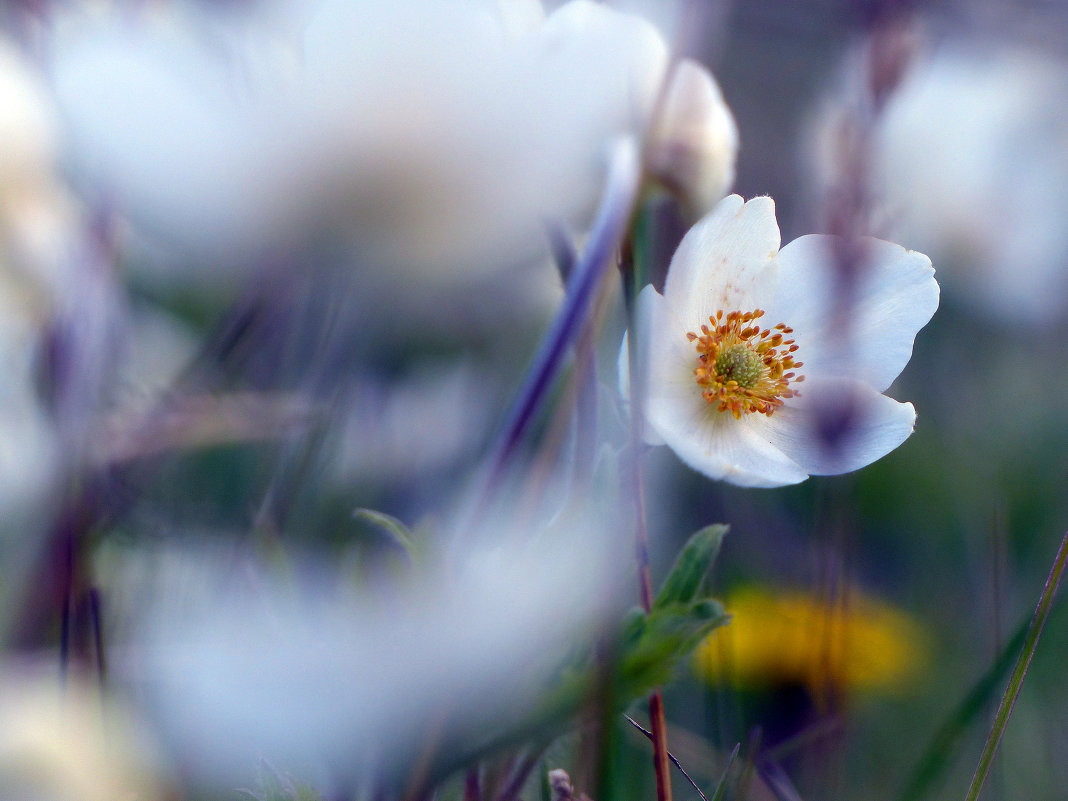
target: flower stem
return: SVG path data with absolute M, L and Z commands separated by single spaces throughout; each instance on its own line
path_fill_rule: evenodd
M 668 755 L 670 761 L 675 767 L 687 780 L 703 801 L 709 801 L 698 784 L 689 775 L 685 770 L 680 761 L 669 752 Z M 639 724 L 634 719 L 627 715 L 624 715 L 625 719 L 635 728 L 647 737 L 652 741 L 652 732 L 647 730 Z
M 651 611 L 654 597 L 648 551 L 648 540 L 644 504 L 644 489 L 638 457 L 636 441 L 632 450 L 632 475 L 636 522 L 636 550 L 642 607 L 647 614 Z M 670 758 L 667 741 L 667 727 L 662 692 L 658 688 L 649 697 L 649 709 L 651 737 L 654 752 L 654 763 L 657 791 L 657 801 L 671 801 Z
M 1025 639 L 1024 646 L 998 709 L 966 797 L 966 801 L 974 801 L 978 798 L 989 771 L 1028 670 L 1049 612 L 1068 557 L 1068 532 L 1066 532 L 1054 561 Z
M 634 305 L 640 288 L 638 278 L 641 274 L 645 242 L 635 242 L 624 250 L 621 267 L 628 317 L 628 338 L 630 417 L 630 455 L 628 469 L 635 516 L 635 551 L 637 560 L 642 608 L 648 614 L 651 610 L 655 596 L 651 576 L 644 496 L 644 486 L 640 462 L 640 451 L 643 438 L 644 414 L 644 372 L 646 359 L 640 358 L 641 341 L 635 327 Z M 649 710 L 658 801 L 671 801 L 670 764 L 667 741 L 667 729 L 662 692 L 657 688 L 649 698 Z M 639 218 L 635 228 L 646 233 L 643 218 L 649 213 L 647 209 Z M 639 251 L 639 260 L 635 259 L 635 250 Z
M 595 290 L 612 261 L 611 257 L 622 239 L 631 219 L 640 180 L 637 147 L 632 139 L 622 139 L 613 151 L 607 187 L 586 248 L 568 279 L 566 298 L 539 350 L 510 411 L 491 457 L 489 474 L 484 495 L 488 496 L 496 486 L 519 441 L 534 417 L 562 365 L 568 347 L 581 329 L 582 322 L 586 319 Z

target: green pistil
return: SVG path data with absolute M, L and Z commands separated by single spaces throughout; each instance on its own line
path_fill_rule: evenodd
M 748 389 L 753 388 L 763 376 L 765 366 L 761 355 L 745 344 L 739 343 L 727 348 L 718 354 L 714 363 L 714 369 L 717 376 L 722 382 L 735 381 L 741 387 Z

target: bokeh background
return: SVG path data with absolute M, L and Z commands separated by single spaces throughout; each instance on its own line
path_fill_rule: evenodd
M 442 186 L 417 179 L 455 141 L 417 138 L 426 91 L 382 78 L 331 91 L 381 86 L 403 97 L 385 135 L 356 126 L 317 143 L 324 154 L 355 136 L 373 165 L 391 164 L 392 145 L 418 156 L 404 174 L 329 161 L 233 163 L 227 127 L 283 124 L 260 109 L 241 119 L 205 116 L 201 140 L 179 127 L 194 118 L 164 101 L 126 123 L 125 91 L 155 92 L 151 61 L 109 61 L 122 39 L 75 48 L 86 18 L 116 13 L 132 30 L 155 14 L 196 19 L 209 51 L 238 61 L 254 89 L 265 75 L 287 75 L 289 50 L 258 52 L 254 33 L 303 25 L 304 11 L 276 1 L 59 4 L 9 1 L 0 16 L 7 44 L 44 99 L 41 129 L 30 112 L 0 134 L 26 146 L 31 169 L 4 165 L 1 295 L 8 324 L 0 432 L 4 696 L 22 697 L 28 677 L 106 679 L 148 733 L 127 748 L 72 759 L 93 737 L 35 707 L 0 706 L 0 731 L 33 730 L 49 764 L 87 799 L 90 787 L 140 786 L 141 798 L 233 798 L 243 786 L 265 798 L 276 768 L 329 798 L 371 795 L 383 765 L 410 767 L 434 725 L 432 689 L 447 687 L 471 714 L 449 732 L 476 750 L 533 704 L 547 654 L 587 642 L 601 619 L 637 602 L 628 543 L 589 534 L 618 520 L 565 522 L 538 552 L 485 549 L 462 594 L 438 587 L 429 568 L 403 583 L 405 534 L 353 509 L 372 509 L 401 521 L 436 555 L 439 533 L 462 509 L 564 290 L 547 250 L 505 225 L 498 241 L 425 217 Z M 737 618 L 681 667 L 665 691 L 672 751 L 709 795 L 739 742 L 727 798 L 959 798 L 966 790 L 1011 666 L 1014 638 L 1031 616 L 1068 521 L 1065 339 L 1068 334 L 1068 10 L 1063 3 L 696 2 L 676 7 L 608 2 L 667 24 L 666 37 L 712 70 L 739 127 L 736 193 L 774 197 L 784 243 L 809 232 L 869 233 L 929 254 L 942 290 L 941 305 L 889 395 L 916 405 L 917 431 L 898 449 L 865 470 L 775 490 L 745 490 L 707 480 L 660 447 L 645 454 L 653 575 L 662 579 L 688 535 L 710 522 L 730 525 L 710 586 Z M 983 798 L 1059 798 L 1068 780 L 1068 623 L 1058 603 L 1040 643 Z M 648 740 L 617 719 L 610 782 L 592 776 L 588 742 L 573 731 L 547 745 L 523 797 L 550 797 L 540 771 L 563 766 L 588 793 L 609 786 L 622 799 L 654 796 Z M 604 292 L 595 351 L 599 443 L 618 452 L 628 436 L 615 370 L 626 315 L 616 286 Z M 686 222 L 668 197 L 648 206 L 655 225 L 654 281 L 661 278 Z M 601 173 L 577 186 L 567 234 L 580 244 Z M 0 788 L 28 764 L 24 740 L 0 734 Z M 77 252 L 78 271 L 26 277 L 20 263 L 51 263 L 56 248 Z M 539 443 L 576 438 L 546 414 L 524 452 L 538 470 Z M 494 516 L 480 536 L 509 542 L 513 520 Z M 306 199 L 285 165 L 333 191 Z M 144 131 L 173 112 L 178 131 L 155 140 Z M 887 55 L 875 89 L 865 81 L 874 50 Z M 191 193 L 139 194 L 156 177 Z M 585 165 L 574 147 L 534 159 Z M 510 124 L 522 102 L 472 127 Z M 291 746 L 265 769 L 261 744 Z M 455 160 L 448 180 L 488 166 Z M 355 766 L 343 782 L 317 761 Z M 462 781 L 453 777 L 439 797 L 462 797 Z M 282 216 L 274 202 L 316 211 Z M 117 164 L 137 180 L 105 180 Z M 261 130 L 248 149 L 276 146 Z M 676 773 L 675 797 L 695 797 Z M 186 237 L 160 236 L 160 218 Z M 954 719 L 957 736 L 934 739 Z

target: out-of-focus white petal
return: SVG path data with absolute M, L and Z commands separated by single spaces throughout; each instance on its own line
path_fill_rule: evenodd
M 20 189 L 25 180 L 37 181 L 40 173 L 51 170 L 56 146 L 53 115 L 45 100 L 44 86 L 25 66 L 9 43 L 0 38 L 0 202 L 13 189 Z
M 997 324 L 1034 326 L 1051 323 L 1068 310 L 1068 272 L 1063 254 L 1068 252 L 1068 196 L 1062 190 L 1068 180 L 1068 121 L 1053 99 L 1068 93 L 1068 64 L 1059 52 L 1028 48 L 1003 37 L 982 41 L 952 36 L 919 48 L 898 88 L 888 99 L 872 141 L 871 180 L 882 229 L 907 246 L 923 251 L 933 260 L 945 290 Z M 814 120 L 811 153 L 816 175 L 813 183 L 826 185 L 839 172 L 841 156 L 836 140 L 848 110 L 828 101 Z
M 643 130 L 667 62 L 664 40 L 648 22 L 586 1 L 565 4 L 539 22 L 541 9 L 530 1 L 349 3 L 325 0 L 311 14 L 299 46 L 302 59 L 288 69 L 265 70 L 274 41 L 238 45 L 231 18 L 213 12 L 153 26 L 112 16 L 96 25 L 76 24 L 53 46 L 55 85 L 73 138 L 72 161 L 96 194 L 138 223 L 194 252 L 245 258 L 329 229 L 355 249 L 359 262 L 380 269 L 416 268 L 427 283 L 528 262 L 546 253 L 546 220 L 580 231 L 589 223 L 606 174 L 606 145 L 619 135 Z
M 73 223 L 68 201 L 54 175 L 54 120 L 40 80 L 12 47 L 0 38 L 0 377 L 0 549 L 6 556 L 0 560 L 0 608 L 10 608 L 20 572 L 33 557 L 38 529 L 48 514 L 48 502 L 57 482 L 59 453 L 55 428 L 37 393 L 36 352 L 41 331 L 57 307 L 56 291 L 64 289 L 64 257 L 69 256 Z
M 859 469 L 881 458 L 904 442 L 912 434 L 916 416 L 912 403 L 901 403 L 881 394 L 862 382 L 839 378 L 806 382 L 803 397 L 780 409 L 763 423 L 764 434 L 770 443 L 785 453 L 806 472 L 815 475 L 835 475 Z
M 881 392 L 887 388 L 910 361 L 916 333 L 931 319 L 938 305 L 939 291 L 930 260 L 924 255 L 889 242 L 868 238 L 860 244 L 856 283 L 851 294 L 843 295 L 846 289 L 836 268 L 833 237 L 807 234 L 784 246 L 779 253 L 780 284 L 774 302 L 768 305 L 766 319 L 772 323 L 783 322 L 794 328 L 800 349 L 798 355 L 804 366 L 801 372 L 810 377 L 839 375 L 861 379 Z M 841 313 L 849 317 L 843 328 Z
M 564 96 L 587 103 L 604 104 L 616 124 L 641 123 L 655 100 L 668 63 L 668 48 L 663 36 L 655 27 L 640 16 L 622 13 L 592 0 L 570 0 L 548 16 L 539 35 L 545 53 L 558 52 L 559 60 L 549 59 L 550 70 L 565 70 L 575 83 L 557 85 Z M 598 85 L 605 96 L 599 98 L 588 91 Z M 618 63 L 610 62 L 614 53 Z M 555 77 L 565 78 L 564 71 Z M 581 88 L 581 95 L 572 94 Z
M 495 4 L 501 19 L 502 25 L 506 33 L 513 36 L 533 31 L 541 24 L 545 17 L 545 12 L 540 0 L 496 0 Z
M 739 196 L 732 195 L 723 200 L 687 232 L 672 259 L 665 285 L 664 296 L 679 321 L 695 330 L 718 310 L 751 310 L 769 302 L 773 297 L 777 271 L 773 263 L 781 240 L 771 197 L 758 197 L 746 202 Z
M 52 801 L 112 801 L 117 798 L 159 798 L 167 795 L 155 774 L 158 755 L 145 731 L 111 698 L 101 698 L 98 691 L 75 681 L 68 686 L 54 675 L 31 677 L 13 665 L 5 665 L 0 682 L 0 796 L 6 801 L 18 799 L 48 799 Z
M 519 537 L 515 517 L 487 521 L 485 543 L 468 548 L 449 565 L 427 557 L 397 585 L 356 588 L 347 572 L 318 564 L 299 567 L 284 580 L 261 569 L 246 555 L 182 552 L 116 554 L 113 564 L 120 583 L 139 573 L 139 581 L 116 592 L 124 612 L 141 620 L 133 640 L 137 662 L 116 662 L 115 674 L 138 685 L 156 723 L 189 774 L 203 782 L 231 784 L 250 775 L 261 758 L 284 771 L 311 769 L 343 783 L 373 774 L 376 781 L 408 769 L 428 747 L 443 752 L 482 745 L 530 712 L 532 703 L 577 644 L 595 636 L 607 612 L 618 611 L 618 546 L 603 519 L 606 507 L 590 507 L 597 512 Z M 137 565 L 155 560 L 161 570 Z
M 128 214 L 155 234 L 199 255 L 254 247 L 261 239 L 278 237 L 297 186 L 289 181 L 290 170 L 276 145 L 287 140 L 285 128 L 251 97 L 236 102 L 235 95 L 248 94 L 236 74 L 184 29 L 159 23 L 140 26 L 109 19 L 91 23 L 85 21 L 58 41 L 52 66 L 53 84 L 68 135 L 75 177 L 118 213 Z

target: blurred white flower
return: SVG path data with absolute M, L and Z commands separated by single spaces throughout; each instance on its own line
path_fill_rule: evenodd
M 123 708 L 76 681 L 64 688 L 58 676 L 38 677 L 23 674 L 11 665 L 6 665 L 0 681 L 0 800 L 47 799 L 51 801 L 113 801 L 124 798 L 156 799 L 164 796 L 156 759 L 145 733 Z
M 1068 65 L 1056 56 L 1001 43 L 959 40 L 945 40 L 919 53 L 885 106 L 873 143 L 872 181 L 886 230 L 897 240 L 926 252 L 939 267 L 940 281 L 952 294 L 993 319 L 1028 325 L 1048 323 L 1068 311 L 1068 191 L 1068 113 L 1052 100 L 1068 92 Z M 818 120 L 815 141 L 820 172 L 826 176 L 835 167 L 835 136 L 842 110 L 829 103 Z
M 494 375 L 469 363 L 419 365 L 404 378 L 390 382 L 372 380 L 369 375 L 343 403 L 343 416 L 336 437 L 332 437 L 333 469 L 339 482 L 350 483 L 354 480 L 425 480 L 426 474 L 467 464 L 478 455 L 477 449 L 500 410 L 493 402 Z
M 882 395 L 910 359 L 914 337 L 938 307 L 938 288 L 927 256 L 876 239 L 863 240 L 863 263 L 845 327 L 839 315 L 840 283 L 835 267 L 832 236 L 806 235 L 782 248 L 772 200 L 763 196 L 746 202 L 732 194 L 687 233 L 670 263 L 663 297 L 649 285 L 638 298 L 637 323 L 645 376 L 644 401 L 649 441 L 667 443 L 684 462 L 708 476 L 744 486 L 776 486 L 800 482 L 810 474 L 839 474 L 865 466 L 900 445 L 914 429 L 915 409 Z
M 663 108 L 648 148 L 647 167 L 652 177 L 676 196 L 687 218 L 694 222 L 709 211 L 723 197 L 733 184 L 738 147 L 738 131 L 732 115 L 713 76 L 699 63 L 687 59 L 679 62 L 669 82 Z
M 61 273 L 60 254 L 69 243 L 69 210 L 53 175 L 54 135 L 51 113 L 38 79 L 7 42 L 0 40 L 0 369 L 4 375 L 0 385 L 0 532 L 22 530 L 51 486 L 56 460 L 54 429 L 39 401 L 35 384 L 35 354 L 41 330 L 52 311 L 53 297 Z
M 122 558 L 111 567 L 119 583 L 141 573 L 147 597 L 120 587 L 111 596 L 121 613 L 138 615 L 141 634 L 130 640 L 132 661 L 118 664 L 115 672 L 136 684 L 164 740 L 191 775 L 206 783 L 246 781 L 259 759 L 324 785 L 372 777 L 379 780 L 409 767 L 422 756 L 463 753 L 484 745 L 528 715 L 543 686 L 570 653 L 594 635 L 605 614 L 616 602 L 618 560 L 601 521 L 564 523 L 525 541 L 517 533 L 515 519 L 500 519 L 486 529 L 488 541 L 466 551 L 460 565 L 424 557 L 396 582 L 378 574 L 370 587 L 353 588 L 354 571 L 304 565 L 285 578 L 265 573 L 247 556 L 163 552 L 155 574 Z
M 581 228 L 589 219 L 603 180 L 605 147 L 617 134 L 643 129 L 666 64 L 665 42 L 649 23 L 586 0 L 573 0 L 545 17 L 527 2 L 327 1 L 312 6 L 304 30 L 210 40 L 196 14 L 130 21 L 130 16 L 69 25 L 55 44 L 54 85 L 72 138 L 74 167 L 104 200 L 146 227 L 202 254 L 248 256 L 328 228 L 348 234 L 362 260 L 376 265 L 475 269 L 515 263 L 546 252 L 544 226 L 552 220 Z M 270 49 L 300 53 L 300 58 L 274 60 L 261 56 Z

